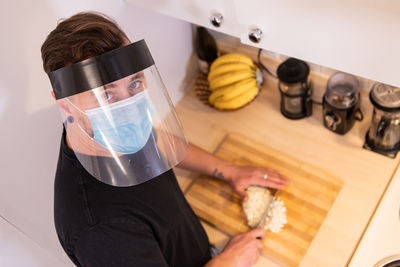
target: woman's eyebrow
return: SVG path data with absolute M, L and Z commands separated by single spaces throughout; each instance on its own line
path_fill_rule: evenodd
M 107 89 L 115 87 L 115 84 L 113 83 L 111 83 L 106 85 L 105 84 L 104 89 Z
M 131 77 L 131 81 L 132 81 L 139 78 L 144 78 L 144 74 L 141 72 L 139 73 L 138 73 L 134 75 Z
M 140 73 L 134 74 L 130 79 L 130 81 L 133 81 L 140 78 L 144 78 L 144 74 L 141 72 Z M 114 88 L 115 86 L 115 84 L 113 83 L 109 83 L 111 84 L 104 85 L 104 89 Z

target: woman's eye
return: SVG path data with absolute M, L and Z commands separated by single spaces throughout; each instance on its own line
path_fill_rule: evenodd
M 130 89 L 137 89 L 140 85 L 141 82 L 139 81 L 134 81 L 130 84 L 129 88 L 130 86 Z

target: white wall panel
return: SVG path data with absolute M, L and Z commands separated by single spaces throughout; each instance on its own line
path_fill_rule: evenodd
M 193 75 L 190 63 L 192 52 L 191 24 L 138 8 L 121 0 L 84 1 L 80 0 L 64 1 L 57 0 L 49 1 L 20 0 L 7 2 L 7 6 L 0 7 L 0 31 L 2 35 L 0 46 L 1 51 L 0 72 L 0 171 L 0 214 L 41 246 L 52 251 L 63 261 L 68 263 L 58 242 L 53 223 L 53 183 L 58 154 L 62 123 L 54 101 L 50 93 L 51 89 L 49 80 L 42 69 L 40 47 L 48 33 L 54 29 L 59 18 L 68 17 L 79 11 L 95 10 L 104 12 L 115 19 L 134 41 L 145 37 L 173 101 L 177 102 L 182 96 L 185 83 L 193 77 L 186 77 L 186 74 Z

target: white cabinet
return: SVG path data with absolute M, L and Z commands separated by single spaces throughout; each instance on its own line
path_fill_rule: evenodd
M 144 1 L 138 0 L 126 0 L 127 2 L 132 3 L 138 6 L 150 9 L 157 12 L 180 19 L 218 31 L 231 35 L 239 37 L 240 35 L 235 15 L 234 0 L 159 0 L 148 0 Z M 214 27 L 210 21 L 211 16 L 219 13 L 223 15 L 223 21 L 220 27 Z M 153 26 L 157 28 L 157 25 Z
M 396 0 L 250 0 L 228 0 L 224 1 L 198 0 L 149 0 L 145 2 L 137 0 L 126 0 L 138 5 L 222 32 L 239 37 L 243 43 L 258 47 L 335 69 L 351 73 L 363 77 L 397 86 L 400 86 L 400 71 L 398 67 L 400 60 L 400 1 Z M 249 40 L 248 33 L 255 28 L 263 30 L 263 37 L 259 43 L 254 43 Z M 215 12 L 219 12 L 224 16 L 224 21 L 221 27 L 217 28 L 210 23 L 210 16 Z
M 264 37 L 257 46 L 276 52 L 332 68 L 344 71 L 368 78 L 400 86 L 400 69 L 398 68 L 400 60 L 400 1 L 338 0 L 334 1 L 328 0 L 235 0 L 236 15 L 239 25 L 242 42 L 253 45 L 248 39 L 247 34 L 252 27 L 257 26 L 263 31 Z

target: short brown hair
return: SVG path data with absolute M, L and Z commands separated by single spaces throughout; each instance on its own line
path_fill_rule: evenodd
M 48 35 L 41 48 L 44 71 L 47 73 L 68 65 L 81 61 L 85 59 L 99 55 L 111 50 L 124 46 L 129 40 L 126 35 L 114 21 L 105 15 L 97 12 L 82 12 L 73 16 L 58 23 L 57 27 Z

